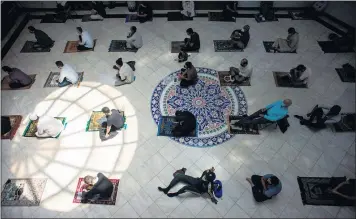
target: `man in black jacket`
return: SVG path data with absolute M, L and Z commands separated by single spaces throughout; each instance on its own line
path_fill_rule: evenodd
M 111 181 L 105 176 L 101 173 L 98 173 L 96 177 L 88 175 L 84 177 L 84 181 L 88 186 L 92 186 L 92 187 L 89 191 L 86 189 L 83 190 L 82 197 L 82 202 L 84 203 L 88 201 L 89 200 L 106 199 L 110 198 L 113 192 L 114 187 Z
M 249 25 L 245 25 L 243 28 L 243 30 L 237 30 L 233 31 L 233 32 L 230 37 L 233 45 L 234 47 L 242 49 L 246 48 L 250 39 L 250 36 L 249 31 L 250 27 Z
M 32 33 L 34 34 L 37 41 L 33 46 L 33 48 L 39 48 L 43 49 L 52 47 L 54 42 L 47 34 L 40 30 L 36 29 L 32 26 L 29 26 L 28 28 L 30 33 Z

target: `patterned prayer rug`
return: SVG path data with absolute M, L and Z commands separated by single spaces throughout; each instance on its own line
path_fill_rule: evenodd
M 242 115 L 247 114 L 247 103 L 243 91 L 238 87 L 220 87 L 217 72 L 212 69 L 196 67 L 199 79 L 195 85 L 187 88 L 181 88 L 175 81 L 180 70 L 172 73 L 165 77 L 156 87 L 151 98 L 151 110 L 154 121 L 158 126 L 160 119 L 163 115 L 168 116 L 174 116 L 177 110 L 188 111 L 195 115 L 198 123 L 197 132 L 197 137 L 184 137 L 178 138 L 172 137 L 172 139 L 178 142 L 189 146 L 200 147 L 205 147 L 217 145 L 229 140 L 232 136 L 228 132 L 228 128 L 226 120 L 228 115 Z
M 353 53 L 356 51 L 352 48 L 349 48 L 345 50 L 340 49 L 338 46 L 337 47 L 333 41 L 318 41 L 318 43 L 320 47 L 324 53 Z
M 1 196 L 3 201 L 1 202 L 2 206 L 39 206 L 41 201 L 42 195 L 46 185 L 47 179 L 42 178 L 26 178 L 22 179 L 8 179 L 3 188 Z
M 96 41 L 98 40 L 94 39 L 94 45 L 92 49 L 88 50 L 78 51 L 77 49 L 78 41 L 67 41 L 67 43 L 63 53 L 70 53 L 83 52 L 94 51 L 96 43 Z
M 272 41 L 263 41 L 263 44 L 266 52 L 269 53 L 274 53 L 274 49 L 273 51 L 272 46 L 274 42 Z M 290 52 L 282 52 L 276 51 L 276 53 L 297 53 L 296 51 Z
M 46 52 L 50 52 L 51 50 L 51 48 L 37 49 L 33 48 L 33 45 L 36 43 L 33 41 L 26 41 L 26 42 L 23 47 L 21 51 L 19 52 L 22 53 L 31 53 Z
M 109 51 L 110 52 L 136 52 L 139 50 L 136 48 L 127 48 L 126 45 L 126 41 L 124 40 L 112 40 L 110 44 Z
M 20 115 L 12 115 L 8 116 L 10 118 L 11 130 L 7 133 L 6 133 L 0 137 L 2 138 L 0 139 L 8 139 L 12 140 L 16 133 L 20 125 L 22 120 L 22 116 Z
M 63 16 L 58 16 L 57 14 L 57 16 L 54 14 L 45 14 L 45 15 L 41 21 L 41 23 L 65 23 L 67 19 Z
M 28 76 L 32 77 L 31 78 L 33 82 L 29 85 L 24 87 L 13 89 L 15 88 L 10 88 L 9 83 L 9 77 L 8 75 L 4 77 L 2 81 L 1 82 L 1 90 L 19 90 L 30 89 L 34 83 L 36 79 L 36 74 L 32 74 Z
M 232 45 L 232 41 L 230 40 L 214 40 L 214 46 L 215 52 L 243 52 L 243 49 L 237 48 L 236 48 Z
M 49 87 L 59 87 L 57 81 L 59 78 L 60 73 L 58 72 L 50 72 L 50 73 L 44 85 L 44 88 Z M 83 81 L 84 72 L 77 72 L 79 76 L 78 82 L 75 84 L 71 84 L 68 86 L 75 86 L 79 87 L 81 82 Z
M 107 119 L 105 115 L 102 111 L 93 111 L 88 122 L 87 121 L 86 131 L 100 131 L 102 123 L 107 121 Z M 120 113 L 124 118 L 124 127 L 122 128 L 126 129 L 127 127 L 126 120 L 126 116 L 124 115 L 124 111 L 120 111 Z
M 170 21 L 188 21 L 193 20 L 193 17 L 187 17 L 182 14 L 180 13 L 182 12 L 168 12 L 167 15 L 167 20 Z
M 126 16 L 125 23 L 132 22 L 139 22 L 138 16 L 135 14 L 129 14 L 127 15 Z M 152 18 L 149 20 L 147 21 L 151 21 L 154 19 Z
M 36 137 L 37 127 L 38 120 L 34 121 L 30 120 L 23 134 L 24 137 Z M 53 117 L 61 121 L 63 125 L 65 125 L 66 119 L 65 117 Z M 55 137 L 57 138 L 61 135 L 59 133 L 59 135 Z
M 176 124 L 174 123 L 176 117 L 174 116 L 162 116 L 158 125 L 158 131 L 157 135 L 160 136 L 168 136 L 172 137 L 173 135 L 172 131 Z M 197 137 L 197 133 L 195 129 L 194 131 L 187 136 L 188 137 Z
M 316 205 L 339 206 L 354 206 L 354 201 L 344 199 L 330 192 L 330 190 L 335 188 L 338 185 L 347 179 L 344 177 L 334 177 L 330 178 L 318 177 L 297 177 L 298 182 L 301 195 L 302 201 L 304 205 Z M 353 186 L 353 190 L 355 189 L 354 184 L 355 186 L 355 180 L 351 179 Z M 353 192 L 349 191 L 351 193 Z
M 230 72 L 228 71 L 219 71 L 218 74 L 220 86 L 251 86 L 250 80 L 251 80 L 250 78 L 247 80 L 241 83 L 236 83 L 229 81 L 225 80 L 225 77 L 230 75 Z
M 290 79 L 289 79 L 283 76 L 286 76 L 290 73 L 286 72 L 273 72 L 274 79 L 275 81 L 276 87 L 280 87 L 297 88 L 308 88 L 307 84 L 296 86 L 297 85 L 292 85 Z
M 332 130 L 335 132 L 355 132 L 355 128 L 356 114 L 354 113 L 344 113 L 341 118 L 339 122 L 333 123 L 331 124 L 333 128 Z
M 228 20 L 224 18 L 224 17 L 222 12 L 208 12 L 208 20 L 211 21 L 229 22 L 235 22 L 235 18 L 232 18 Z
M 348 75 L 347 74 L 344 70 L 343 68 L 337 68 L 335 69 L 339 76 L 342 82 L 346 82 L 355 83 L 356 79 L 355 81 L 356 72 L 355 72 L 353 77 L 352 77 Z
M 113 192 L 110 198 L 109 199 L 91 200 L 88 201 L 87 204 L 96 204 L 111 205 L 115 205 L 116 201 L 119 184 L 120 179 L 108 179 L 113 183 L 114 187 Z M 81 200 L 81 196 L 77 194 L 82 191 L 85 184 L 84 182 L 84 178 L 79 178 L 78 182 L 74 196 L 73 203 L 82 203 Z

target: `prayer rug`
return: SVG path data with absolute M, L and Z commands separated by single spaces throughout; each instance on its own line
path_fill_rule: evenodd
M 79 45 L 78 41 L 67 41 L 67 43 L 63 53 L 70 53 L 83 52 L 94 51 L 96 43 L 97 40 L 95 38 L 94 43 L 94 45 L 92 49 L 88 50 L 84 50 L 82 51 L 77 50 L 77 46 Z
M 289 11 L 288 14 L 290 15 L 292 20 L 313 20 L 312 18 L 307 16 L 301 13 L 303 12 L 299 11 Z
M 263 44 L 266 52 L 269 53 L 274 53 L 274 50 L 273 51 L 272 46 L 274 42 L 270 41 L 263 41 Z M 275 53 L 297 53 L 296 51 L 290 52 L 282 52 L 276 51 Z
M 355 132 L 355 128 L 356 114 L 352 113 L 345 113 L 344 115 L 343 113 L 340 121 L 336 123 L 332 123 L 334 133 L 335 132 Z
M 343 68 L 337 68 L 335 69 L 339 76 L 342 82 L 348 82 L 355 83 L 355 81 L 356 71 L 353 76 L 353 77 L 349 75 L 345 72 Z
M 232 18 L 228 20 L 224 18 L 223 13 L 221 12 L 208 12 L 208 17 L 209 21 L 214 21 L 229 22 L 235 22 L 235 18 Z
M 36 49 L 37 48 L 33 48 L 33 45 L 37 42 L 31 41 L 26 41 L 23 47 L 20 52 L 21 53 L 35 53 L 46 52 L 50 52 L 51 50 L 51 48 L 42 48 L 44 49 L 40 48 Z
M 126 45 L 126 41 L 124 40 L 112 40 L 110 44 L 109 51 L 110 52 L 136 52 L 139 50 L 136 48 L 127 48 Z
M 50 72 L 50 74 L 46 81 L 44 85 L 44 88 L 49 87 L 59 87 L 57 80 L 59 79 L 60 73 L 61 72 Z M 84 72 L 77 72 L 79 76 L 78 82 L 75 84 L 71 84 L 67 86 L 75 86 L 79 87 L 81 82 L 83 81 Z
M 1 206 L 39 206 L 41 202 L 42 195 L 46 185 L 47 179 L 43 178 L 25 178 L 21 179 L 8 179 L 3 187 L 2 193 L 1 195 L 2 199 Z
M 259 14 L 257 14 L 254 16 L 257 23 L 261 23 L 268 22 L 278 21 L 278 18 L 276 17 L 272 20 L 262 20 L 259 16 Z
M 138 16 L 135 14 L 129 14 L 127 15 L 126 16 L 125 23 L 132 22 L 139 22 Z M 147 21 L 151 21 L 154 19 L 152 18 L 149 20 Z
M 237 83 L 225 80 L 225 77 L 230 75 L 230 72 L 228 71 L 219 71 L 218 74 L 220 86 L 251 86 L 250 80 L 252 79 L 250 77 L 249 79 L 244 81 L 241 83 Z
M 86 130 L 87 132 L 94 131 L 100 131 L 102 123 L 107 121 L 105 114 L 101 111 L 93 111 L 88 122 L 87 123 Z M 126 129 L 127 129 L 126 118 L 125 114 L 124 116 L 124 111 L 120 111 L 120 113 L 124 118 L 124 124 L 123 128 Z
M 182 12 L 168 12 L 167 15 L 167 20 L 170 21 L 186 21 L 193 20 L 193 17 L 187 17 L 182 14 L 180 13 Z
M 184 41 L 172 41 L 171 44 L 171 53 L 179 53 L 181 50 L 181 46 L 185 45 L 184 44 Z M 198 50 L 188 51 L 186 52 L 189 53 L 199 53 L 199 48 Z
M 356 51 L 352 48 L 346 49 L 347 50 L 342 50 L 338 47 L 334 45 L 336 44 L 332 41 L 318 41 L 318 43 L 324 53 L 352 53 Z
M 159 122 L 158 127 L 158 131 L 157 136 L 168 136 L 172 137 L 173 135 L 172 131 L 176 124 L 175 123 L 175 116 L 162 116 Z M 191 134 L 185 137 L 197 137 L 197 133 L 195 129 Z
M 180 73 L 180 69 L 163 78 L 155 88 L 151 98 L 151 110 L 154 121 L 158 125 L 162 116 L 174 116 L 177 110 L 184 111 L 189 111 L 195 115 L 198 123 L 197 130 L 197 137 L 170 137 L 174 140 L 185 145 L 196 147 L 206 147 L 218 145 L 232 138 L 232 135 L 228 133 L 228 127 L 225 120 L 227 115 L 245 115 L 247 112 L 247 102 L 244 94 L 240 87 L 220 87 L 217 71 L 207 68 L 196 67 L 199 79 L 196 84 L 187 88 L 180 88 L 175 81 Z
M 82 22 L 99 21 L 103 21 L 103 19 L 91 19 L 90 16 L 92 15 L 84 15 L 82 19 Z
M 298 88 L 308 88 L 307 84 L 299 85 L 300 86 L 292 85 L 290 79 L 283 76 L 286 76 L 290 73 L 286 72 L 273 72 L 274 79 L 275 81 L 276 87 L 281 87 Z
M 243 118 L 242 116 L 229 116 L 229 118 L 227 122 L 228 128 L 228 132 L 231 134 L 246 134 L 259 135 L 259 132 L 258 125 L 250 125 L 247 127 L 241 128 L 237 126 L 233 125 L 236 122 Z
M 46 14 L 41 21 L 41 23 L 65 23 L 67 19 L 62 16 L 62 19 L 60 16 L 53 14 Z
M 346 180 L 346 177 L 334 177 L 330 178 L 320 177 L 297 177 L 303 205 L 316 205 L 339 206 L 353 206 L 355 201 L 350 200 L 346 200 L 339 197 L 331 192 L 331 189 L 334 189 L 338 185 Z M 353 184 L 355 183 L 355 179 L 350 179 Z
M 214 46 L 215 52 L 243 52 L 243 49 L 238 48 L 234 47 L 231 40 L 214 40 Z
M 29 85 L 24 87 L 18 88 L 10 88 L 9 83 L 9 77 L 8 75 L 4 77 L 2 81 L 1 82 L 1 90 L 19 90 L 30 89 L 34 83 L 36 79 L 36 74 L 29 75 L 31 78 L 33 82 Z
M 87 201 L 89 202 L 84 202 L 87 204 L 96 204 L 111 205 L 115 205 L 118 191 L 119 184 L 120 180 L 118 179 L 109 179 L 113 184 L 114 187 L 113 192 L 110 198 L 108 199 L 89 200 Z M 84 179 L 85 178 L 79 178 L 78 182 L 74 196 L 73 201 L 73 203 L 83 203 L 81 199 L 81 195 L 79 195 L 82 191 L 83 190 L 83 186 L 85 186 Z
M 12 140 L 16 133 L 20 125 L 22 120 L 22 116 L 20 115 L 12 115 L 8 116 L 10 118 L 11 130 L 7 133 L 6 133 L 0 137 L 2 138 L 0 139 L 8 139 Z
M 37 137 L 35 133 L 37 132 L 37 126 L 38 120 L 34 121 L 30 120 L 23 134 L 24 137 Z M 53 117 L 61 121 L 64 126 L 66 126 L 66 118 L 64 117 Z M 58 138 L 59 137 L 61 133 L 59 134 L 54 138 Z

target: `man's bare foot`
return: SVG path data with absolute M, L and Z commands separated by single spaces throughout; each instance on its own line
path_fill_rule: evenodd
M 251 184 L 249 185 L 253 186 L 253 184 L 250 178 L 246 178 L 246 180 Z

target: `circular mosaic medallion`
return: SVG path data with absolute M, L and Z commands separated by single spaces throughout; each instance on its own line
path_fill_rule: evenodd
M 198 147 L 205 147 L 212 146 L 223 143 L 232 137 L 227 130 L 227 119 L 228 115 L 243 115 L 247 114 L 247 103 L 243 91 L 238 87 L 220 87 L 217 75 L 217 71 L 206 68 L 196 68 L 198 74 L 199 80 L 196 85 L 185 88 L 180 88 L 179 82 L 174 82 L 180 70 L 173 73 L 167 76 L 156 86 L 151 99 L 151 110 L 154 121 L 158 124 L 161 116 L 174 116 L 177 110 L 192 112 L 196 117 L 198 125 L 198 133 L 197 137 L 179 137 L 181 138 L 172 137 L 173 140 L 186 145 Z

